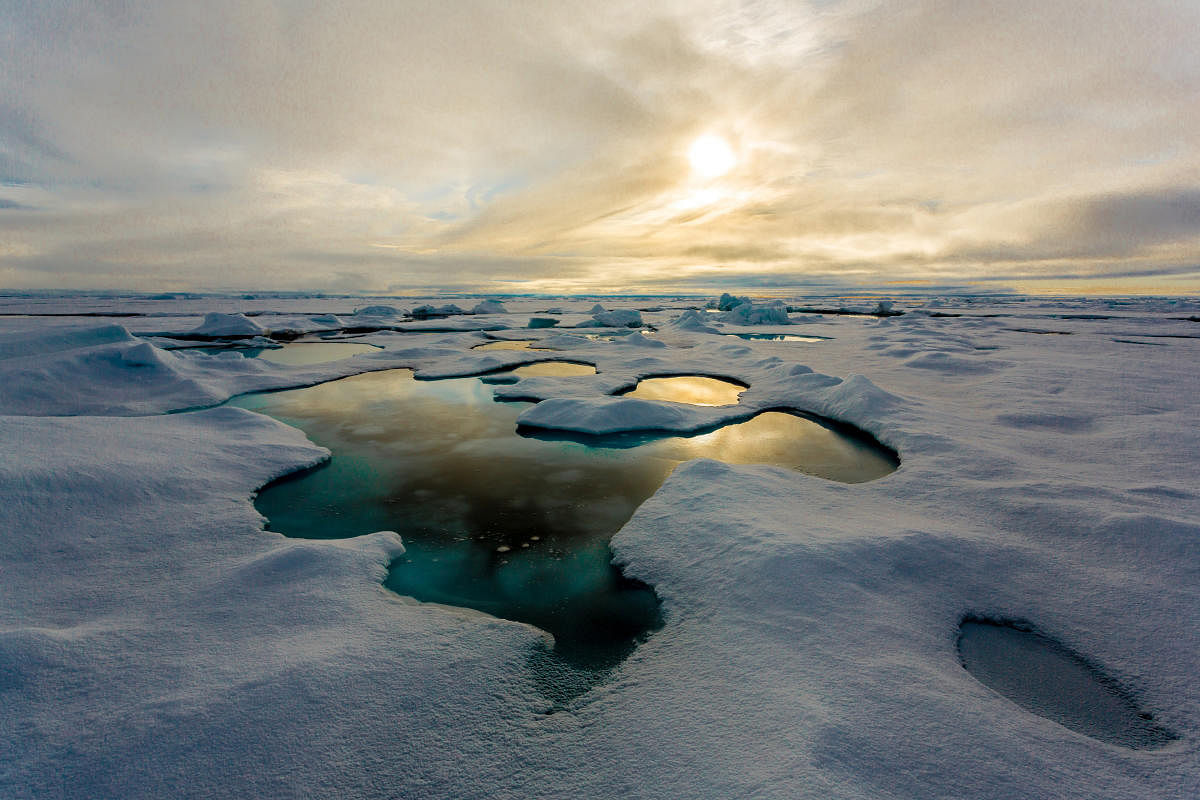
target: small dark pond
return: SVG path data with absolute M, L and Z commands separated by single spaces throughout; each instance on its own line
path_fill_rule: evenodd
M 639 640 L 662 625 L 658 599 L 650 587 L 627 578 L 611 563 L 610 539 L 679 462 L 704 455 L 733 463 L 774 463 L 835 480 L 865 481 L 891 472 L 897 464 L 888 451 L 795 414 L 772 412 L 695 436 L 645 436 L 575 441 L 563 437 L 518 435 L 516 418 L 530 404 L 494 402 L 491 387 L 477 378 L 417 381 L 409 370 L 397 369 L 352 377 L 307 388 L 239 397 L 232 404 L 264 413 L 300 428 L 334 455 L 325 465 L 278 481 L 262 490 L 255 503 L 273 531 L 304 538 L 340 538 L 393 529 L 402 535 L 407 552 L 391 565 L 386 585 L 398 593 L 424 601 L 478 609 L 497 616 L 531 623 L 555 635 L 554 651 L 535 654 L 535 673 L 549 697 L 562 703 L 584 692 L 631 652 Z M 580 367 L 559 361 L 521 369 Z
M 1177 738 L 1140 711 L 1130 695 L 1085 659 L 1060 643 L 1035 631 L 1027 624 L 968 618 L 961 625 L 957 644 L 962 664 L 977 680 L 1030 712 L 1050 719 L 1066 727 L 1102 741 L 1135 749 L 1158 749 Z

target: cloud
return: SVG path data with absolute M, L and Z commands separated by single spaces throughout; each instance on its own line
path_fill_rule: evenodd
M 1184 266 L 1194 254 L 1200 155 L 1191 144 L 1200 120 L 1200 66 L 1189 33 L 1200 27 L 1200 8 L 1161 0 L 1142 2 L 794 2 L 790 0 L 510 4 L 490 1 L 299 3 L 276 0 L 216 0 L 212 3 L 12 0 L 0 21 L 0 113 L 0 181 L 29 184 L 1 202 L 22 213 L 0 216 L 0 276 L 10 285 L 274 288 L 522 285 L 586 290 L 745 276 L 786 282 L 820 274 L 876 279 L 972 279 L 1000 273 L 1114 275 Z M 739 159 L 729 176 L 707 183 L 688 170 L 686 148 L 702 132 L 726 137 Z

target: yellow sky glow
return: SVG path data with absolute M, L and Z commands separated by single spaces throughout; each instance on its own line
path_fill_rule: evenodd
M 1200 69 L 1191 32 L 1200 29 L 1200 4 L 1156 0 L 1098 4 L 1072 0 L 1015 0 L 1002 6 L 925 0 L 879 7 L 847 0 L 808 4 L 788 0 L 590 3 L 568 0 L 529 10 L 495 0 L 412 5 L 380 0 L 286 14 L 254 0 L 213 0 L 199 25 L 192 4 L 165 0 L 132 25 L 78 3 L 21 6 L 3 21 L 0 62 L 22 67 L 0 72 L 0 95 L 10 100 L 0 125 L 0 288 L 179 288 L 392 291 L 435 285 L 496 291 L 653 289 L 663 286 L 791 286 L 808 279 L 878 286 L 891 282 L 1092 288 L 1200 293 L 1200 146 Z

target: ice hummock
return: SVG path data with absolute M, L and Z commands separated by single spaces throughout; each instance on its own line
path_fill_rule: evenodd
M 239 313 L 230 314 L 217 312 L 211 312 L 206 314 L 202 323 L 187 333 L 192 335 L 212 338 L 257 336 L 266 333 L 265 329 L 256 322 Z

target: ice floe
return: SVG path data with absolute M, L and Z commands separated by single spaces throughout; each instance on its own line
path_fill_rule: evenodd
M 902 317 L 787 311 L 790 323 L 829 340 L 813 346 L 718 336 L 737 327 L 714 314 L 684 316 L 695 300 L 656 299 L 638 314 L 659 333 L 602 340 L 522 327 L 532 317 L 560 319 L 565 329 L 591 318 L 594 299 L 505 298 L 506 315 L 463 315 L 411 324 L 395 317 L 357 340 L 383 349 L 328 364 L 293 366 L 159 348 L 160 335 L 194 332 L 207 312 L 242 316 L 258 327 L 329 328 L 326 314 L 367 329 L 353 309 L 363 298 L 7 297 L 0 326 L 0 573 L 0 723 L 9 735 L 0 794 L 9 797 L 317 796 L 528 797 L 610 796 L 901 797 L 1191 797 L 1200 783 L 1200 631 L 1196 399 L 1200 394 L 1194 301 L 1099 301 L 990 296 L 905 298 Z M 871 483 L 846 485 L 776 467 L 697 460 L 682 463 L 612 539 L 625 573 L 655 587 L 666 623 L 603 683 L 554 713 L 525 667 L 544 639 L 534 627 L 398 597 L 381 586 L 390 561 L 403 555 L 403 526 L 338 543 L 289 540 L 266 530 L 250 499 L 259 486 L 328 457 L 292 427 L 236 408 L 206 408 L 239 393 L 315 384 L 366 371 L 408 367 L 422 380 L 481 374 L 546 360 L 538 351 L 471 351 L 493 324 L 553 348 L 555 358 L 596 364 L 596 375 L 527 378 L 491 389 L 498 398 L 538 400 L 521 421 L 567 432 L 688 431 L 774 409 L 799 410 L 867 432 L 899 453 L 901 468 Z M 1174 739 L 1141 750 L 1097 738 L 1028 710 L 963 669 L 959 638 L 965 613 L 991 620 L 1032 620 L 1068 652 L 1086 660 Z M 736 406 L 704 408 L 614 395 L 648 376 L 685 373 L 725 376 L 750 385 Z M 788 308 L 820 309 L 825 299 L 789 298 Z M 1011 328 L 1058 329 L 1072 336 L 1031 335 Z M 77 314 L 132 314 L 118 324 Z M 1165 342 L 1161 347 L 1133 347 L 1113 339 Z M 437 310 L 448 298 L 412 298 Z

